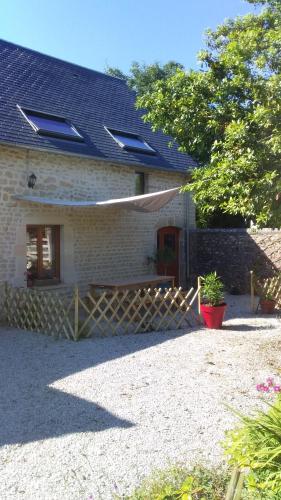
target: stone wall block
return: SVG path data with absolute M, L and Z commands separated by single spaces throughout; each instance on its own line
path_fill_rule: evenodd
M 261 278 L 271 277 L 274 273 L 281 271 L 281 231 L 268 229 L 262 230 L 230 229 L 200 229 L 190 231 L 189 244 L 190 242 L 190 271 L 193 281 L 197 275 L 202 275 L 215 270 L 222 278 L 228 291 L 236 287 L 243 293 L 249 291 L 250 270 L 254 270 Z

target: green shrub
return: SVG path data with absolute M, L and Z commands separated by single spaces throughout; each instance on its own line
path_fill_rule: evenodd
M 156 472 L 148 479 L 143 482 L 141 486 L 134 491 L 131 496 L 123 497 L 126 500 L 208 500 L 224 500 L 228 482 L 230 476 L 227 471 L 221 470 L 208 469 L 202 466 L 197 466 L 190 470 L 184 467 L 176 466 L 165 471 L 160 471 Z
M 281 398 L 279 395 L 273 404 L 268 404 L 269 407 L 267 411 L 259 411 L 255 416 L 251 417 L 240 416 L 243 425 L 236 429 L 227 433 L 227 438 L 225 444 L 226 453 L 230 456 L 229 464 L 242 468 L 246 467 L 250 470 L 246 478 L 246 484 L 249 491 L 259 491 L 260 498 L 271 499 L 281 499 Z
M 219 277 L 218 277 L 216 272 L 213 272 L 206 275 L 202 278 L 202 299 L 203 303 L 208 304 L 212 306 L 217 306 L 223 303 L 224 299 L 223 292 L 223 284 Z

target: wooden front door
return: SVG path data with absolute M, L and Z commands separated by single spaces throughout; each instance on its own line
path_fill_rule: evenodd
M 159 229 L 157 233 L 157 271 L 159 275 L 175 276 L 175 283 L 177 287 L 179 283 L 179 241 L 180 229 L 176 227 L 168 226 Z

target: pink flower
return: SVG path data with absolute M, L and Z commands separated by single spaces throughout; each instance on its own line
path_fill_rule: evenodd
M 261 391 L 265 392 L 269 392 L 270 390 L 270 389 L 267 385 L 263 384 L 261 386 Z
M 256 386 L 256 390 L 260 392 L 269 393 L 273 392 L 278 393 L 280 392 L 281 394 L 281 384 L 277 384 L 275 383 L 273 378 L 272 377 L 268 377 L 266 380 L 267 383 L 261 383 L 257 385 Z

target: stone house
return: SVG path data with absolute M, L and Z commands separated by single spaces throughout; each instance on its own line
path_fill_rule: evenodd
M 1 40 L 0 45 L 0 223 L 0 281 L 7 281 L 16 286 L 42 286 L 65 287 L 76 283 L 85 288 L 92 280 L 111 278 L 123 278 L 151 273 L 149 259 L 161 245 L 176 248 L 177 256 L 172 270 L 182 285 L 187 281 L 188 231 L 195 225 L 194 206 L 189 196 L 173 192 L 143 197 L 143 195 L 161 192 L 183 185 L 195 163 L 189 156 L 168 145 L 169 139 L 161 133 L 155 133 L 141 120 L 142 112 L 135 109 L 135 95 L 122 80 L 41 54 Z M 157 203 L 152 212 L 149 207 L 149 201 Z M 130 199 L 117 202 L 111 200 Z

